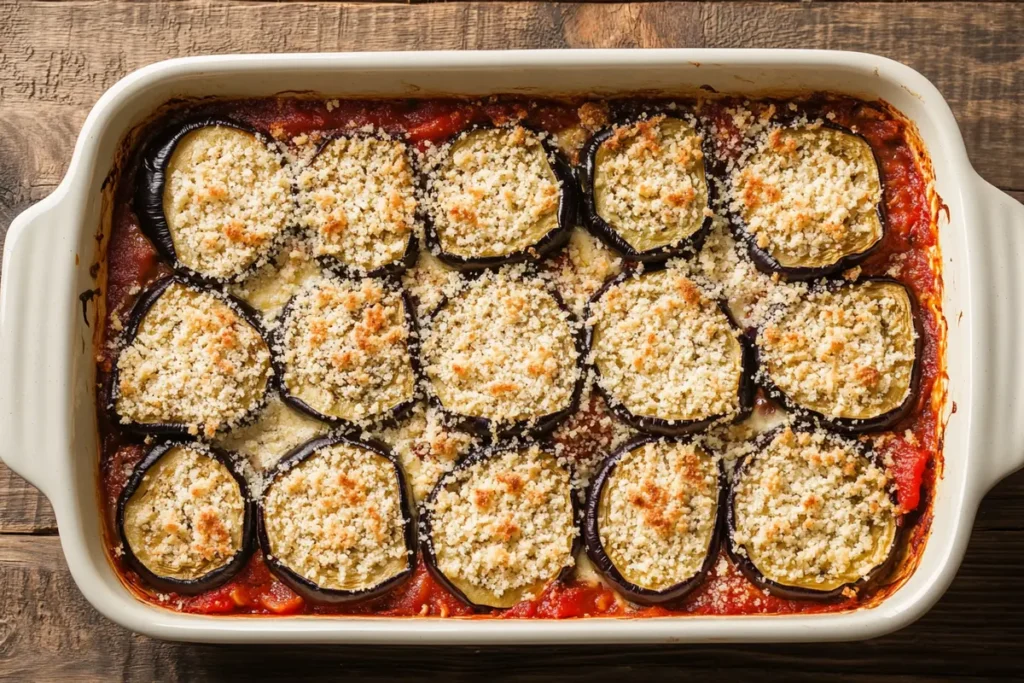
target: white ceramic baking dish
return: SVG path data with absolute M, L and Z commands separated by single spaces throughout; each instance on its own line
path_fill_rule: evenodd
M 933 85 L 909 67 L 871 55 L 824 51 L 600 50 L 572 51 L 275 55 L 203 57 L 160 62 L 127 76 L 103 95 L 85 122 L 65 179 L 54 193 L 16 218 L 7 234 L 0 305 L 0 455 L 11 468 L 40 489 L 53 504 L 68 565 L 82 592 L 101 613 L 130 629 L 162 638 L 201 641 L 335 643 L 469 643 L 799 641 L 867 638 L 902 627 L 923 614 L 945 590 L 962 560 L 979 500 L 995 482 L 1024 463 L 1024 421 L 1020 420 L 1024 371 L 1020 346 L 1024 303 L 1024 207 L 980 178 L 972 168 L 951 110 Z M 123 136 L 169 98 L 200 96 L 262 96 L 290 90 L 312 90 L 336 96 L 480 95 L 495 93 L 623 93 L 635 90 L 691 91 L 705 83 L 722 92 L 769 93 L 829 90 L 888 101 L 915 123 L 933 162 L 936 189 L 950 209 L 940 231 L 948 338 L 948 395 L 944 477 L 938 484 L 931 535 L 916 572 L 881 605 L 847 613 L 819 615 L 529 621 L 290 617 L 286 618 L 214 617 L 178 614 L 137 601 L 122 585 L 105 554 L 97 496 L 97 445 L 93 383 L 92 332 L 83 317 L 79 294 L 95 286 L 88 269 L 95 257 L 95 234 L 101 223 L 101 191 Z

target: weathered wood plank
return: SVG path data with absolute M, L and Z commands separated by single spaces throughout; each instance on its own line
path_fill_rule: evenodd
M 1014 29 L 1024 21 L 1024 5 L 1017 3 L 911 3 L 898 6 L 873 3 L 757 3 L 737 2 L 618 4 L 464 3 L 413 6 L 293 3 L 281 4 L 196 0 L 145 3 L 80 1 L 56 3 L 1 0 L 0 13 L 0 97 L 9 111 L 31 112 L 24 105 L 54 104 L 87 107 L 121 76 L 138 66 L 177 55 L 232 52 L 337 50 L 691 46 L 740 47 L 822 47 L 872 51 L 911 64 L 933 80 L 949 100 L 967 136 L 973 158 L 980 171 L 998 185 L 1016 189 L 1024 175 L 1024 158 L 1013 153 L 1018 136 L 1019 112 L 1024 101 L 1024 44 Z M 116 40 L 109 31 L 116 26 Z
M 0 604 L 6 605 L 0 618 L 0 679 L 44 681 L 57 680 L 106 680 L 114 673 L 128 681 L 191 681 L 260 678 L 291 680 L 297 678 L 330 679 L 388 674 L 388 678 L 461 680 L 478 677 L 481 671 L 525 680 L 552 677 L 564 680 L 622 679 L 636 674 L 653 679 L 680 677 L 771 678 L 791 680 L 818 680 L 827 674 L 844 681 L 1010 676 L 1020 673 L 1020 662 L 1011 656 L 991 656 L 1015 652 L 1024 636 L 1024 613 L 1017 609 L 999 609 L 991 597 L 998 594 L 1002 606 L 1020 605 L 1024 599 L 1024 586 L 1016 577 L 1016 560 L 1024 551 L 1024 530 L 1011 532 L 977 532 L 963 566 L 950 591 L 924 619 L 900 633 L 863 644 L 775 646 L 539 647 L 528 652 L 513 648 L 288 647 L 284 648 L 215 647 L 162 643 L 131 634 L 102 618 L 86 603 L 72 583 L 55 537 L 0 536 Z

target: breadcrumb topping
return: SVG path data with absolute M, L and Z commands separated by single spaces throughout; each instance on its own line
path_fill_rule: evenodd
M 699 230 L 709 212 L 708 191 L 700 136 L 692 124 L 682 119 L 657 115 L 631 124 L 615 127 L 613 134 L 602 142 L 596 153 L 593 190 L 597 213 L 636 251 L 641 252 L 668 246 L 675 246 Z
M 493 273 L 485 273 L 465 286 L 463 291 L 448 301 L 424 328 L 422 354 L 424 369 L 435 394 L 447 410 L 463 415 L 485 418 L 501 425 L 539 418 L 562 410 L 570 405 L 580 372 L 571 314 L 561 307 L 542 281 L 525 275 L 521 266 Z
M 396 407 L 412 399 L 415 393 L 415 375 L 409 350 L 409 334 L 404 303 L 400 293 L 374 280 L 347 280 L 327 275 L 309 281 L 290 302 L 282 322 L 281 351 L 284 364 L 284 384 L 288 392 L 322 414 L 352 422 L 365 422 L 380 418 Z
M 354 591 L 371 588 L 405 571 L 411 561 L 404 534 L 405 519 L 402 511 L 399 483 L 393 463 L 385 457 L 366 449 L 343 443 L 325 447 L 277 476 L 267 488 L 263 501 L 265 527 L 270 546 L 269 554 L 298 574 L 324 589 Z
M 717 464 L 700 447 L 692 443 L 653 441 L 632 450 L 621 458 L 602 489 L 599 504 L 599 535 L 603 549 L 626 580 L 644 589 L 663 590 L 695 577 L 704 564 L 716 527 L 719 494 Z
M 314 234 L 316 255 L 334 257 L 347 267 L 364 273 L 398 262 L 403 258 L 416 224 L 415 181 L 406 144 L 399 140 L 361 135 L 352 137 L 340 137 L 331 141 L 297 173 L 299 223 Z
M 857 451 L 854 444 L 819 430 L 808 432 L 784 428 L 747 462 L 734 485 L 735 524 L 734 549 L 748 556 L 763 575 L 780 584 L 829 591 L 865 577 L 887 558 L 896 533 L 898 511 L 889 494 L 893 484 L 888 473 Z
M 889 282 L 868 281 L 832 289 L 812 290 L 763 327 L 758 335 L 763 371 L 777 387 L 799 405 L 835 418 L 867 419 L 886 413 L 902 405 L 910 391 L 915 357 L 915 332 L 911 303 L 906 289 L 901 285 Z
M 427 159 L 427 208 L 443 251 L 464 258 L 505 256 L 531 247 L 557 227 L 561 188 L 539 135 L 522 127 L 479 129 L 465 134 L 450 145 L 434 149 Z
M 169 161 L 163 199 L 164 212 L 178 261 L 200 274 L 219 279 L 234 279 L 253 265 L 269 258 L 279 236 L 290 224 L 294 210 L 291 194 L 292 180 L 280 153 L 268 146 L 264 140 L 248 132 L 225 126 L 207 126 L 188 133 L 178 142 Z
M 121 352 L 117 360 L 118 382 L 115 408 L 123 424 L 183 423 L 190 426 L 190 433 L 211 437 L 221 429 L 235 425 L 262 401 L 271 375 L 270 351 L 264 339 L 227 301 L 216 295 L 173 281 L 146 312 L 134 338 Z
M 732 188 L 730 209 L 739 215 L 758 246 L 786 267 L 822 267 L 836 263 L 843 257 L 865 251 L 882 238 L 882 225 L 877 212 L 882 195 L 878 169 L 869 145 L 860 137 L 817 124 L 794 128 L 773 128 L 757 137 L 755 151 L 745 163 L 733 166 L 730 177 Z
M 445 477 L 444 484 L 426 505 L 431 515 L 432 545 L 439 569 L 475 603 L 506 607 L 535 595 L 564 568 L 575 564 L 572 552 L 573 540 L 579 534 L 574 521 L 569 473 L 548 453 L 535 446 L 495 454 Z
M 600 373 L 596 381 L 606 392 L 635 415 L 670 420 L 696 420 L 733 414 L 739 409 L 739 389 L 743 373 L 742 350 L 738 335 L 716 302 L 704 295 L 695 283 L 680 272 L 666 269 L 634 276 L 613 285 L 591 305 L 587 324 L 593 326 L 592 362 Z
M 160 577 L 181 580 L 196 580 L 229 563 L 242 547 L 245 511 L 245 502 L 240 486 L 225 465 L 209 455 L 205 446 L 173 446 L 146 471 L 139 486 L 124 506 L 124 530 L 131 551 L 146 568 Z

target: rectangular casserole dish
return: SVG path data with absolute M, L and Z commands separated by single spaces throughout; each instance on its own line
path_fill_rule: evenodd
M 899 628 L 923 614 L 946 589 L 962 558 L 979 500 L 995 482 L 1024 463 L 1024 431 L 1012 421 L 1023 374 L 1013 351 L 1022 281 L 1015 266 L 1024 250 L 1024 207 L 980 178 L 970 166 L 955 120 L 942 97 L 924 77 L 895 62 L 863 54 L 804 51 L 659 50 L 247 56 L 193 58 L 159 63 L 126 77 L 103 96 L 84 124 L 66 179 L 52 195 L 16 218 L 8 233 L 0 295 L 0 354 L 8 363 L 0 381 L 0 431 L 5 437 L 0 456 L 13 469 L 41 489 L 54 505 L 67 562 L 84 595 L 106 616 L 132 630 L 163 638 L 218 642 L 370 642 L 445 643 L 797 641 L 868 638 Z M 638 90 L 688 92 L 705 85 L 728 93 L 781 94 L 838 89 L 844 94 L 888 101 L 916 125 L 934 166 L 935 188 L 949 210 L 940 223 L 945 316 L 949 322 L 947 354 L 948 383 L 943 478 L 937 485 L 931 536 L 914 575 L 877 607 L 839 614 L 515 622 L 370 618 L 215 618 L 174 613 L 137 601 L 118 579 L 105 554 L 96 486 L 97 447 L 93 382 L 92 333 L 78 296 L 96 286 L 89 268 L 95 257 L 95 234 L 103 219 L 103 193 L 124 136 L 170 98 L 266 96 L 287 91 L 317 91 L 337 96 L 374 97 L 493 94 L 620 94 Z

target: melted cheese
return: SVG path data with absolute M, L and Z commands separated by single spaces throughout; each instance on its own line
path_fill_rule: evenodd
M 277 476 L 268 487 L 263 500 L 265 529 L 270 546 L 270 555 L 304 578 L 325 589 L 351 591 L 369 589 L 407 570 L 411 560 L 405 541 L 399 482 L 390 460 L 369 450 L 346 444 L 336 444 L 322 449 Z
M 190 426 L 190 433 L 211 436 L 219 430 L 236 424 L 261 402 L 272 373 L 269 348 L 257 330 L 220 297 L 173 281 L 145 314 L 134 338 L 122 351 L 117 359 L 118 389 L 115 407 L 123 423 L 182 423 Z
M 186 266 L 204 275 L 222 279 L 232 279 L 253 265 L 269 258 L 279 235 L 288 227 L 292 219 L 291 178 L 280 155 L 251 133 L 224 126 L 208 126 L 188 133 L 178 142 L 169 160 L 163 198 L 163 208 L 178 260 Z
M 271 398 L 253 423 L 233 430 L 217 441 L 218 446 L 246 457 L 257 472 L 263 472 L 271 468 L 291 449 L 327 431 L 327 425 L 292 408 L 275 395 Z
M 225 465 L 208 454 L 203 446 L 173 446 L 145 472 L 138 487 L 124 505 L 124 532 L 131 551 L 144 567 L 159 577 L 180 580 L 199 579 L 229 563 L 242 548 L 245 512 L 245 502 L 240 486 Z

